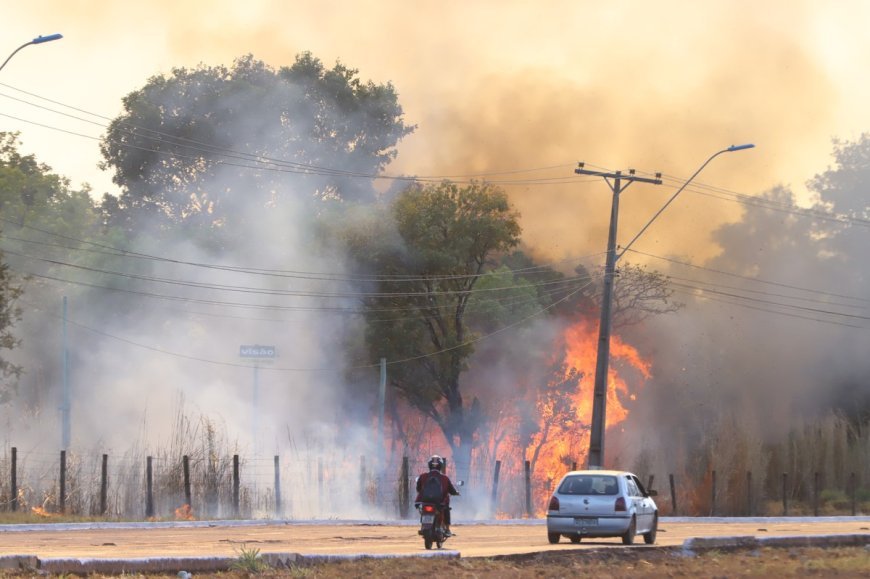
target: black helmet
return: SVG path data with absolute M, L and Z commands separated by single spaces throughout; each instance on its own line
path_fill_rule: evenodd
M 442 471 L 444 466 L 444 459 L 437 455 L 434 455 L 428 459 L 428 466 L 430 470 L 435 470 Z

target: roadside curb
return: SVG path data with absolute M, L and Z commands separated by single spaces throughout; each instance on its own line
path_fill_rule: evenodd
M 95 574 L 157 573 L 162 572 L 174 573 L 182 571 L 193 572 L 213 572 L 228 571 L 239 559 L 232 557 L 160 557 L 138 558 L 51 558 L 41 559 L 33 555 L 8 555 L 0 557 L 0 569 L 11 570 L 39 571 L 43 573 L 87 575 Z M 460 559 L 460 551 L 445 550 L 415 554 L 394 554 L 380 555 L 358 554 L 350 555 L 328 554 L 315 554 L 307 555 L 286 552 L 262 553 L 259 558 L 264 564 L 276 569 L 284 569 L 344 561 L 353 561 L 373 559 L 435 558 L 444 559 Z
M 715 537 L 689 538 L 683 544 L 682 551 L 689 556 L 703 551 L 718 550 L 756 549 L 764 547 L 789 548 L 796 547 L 850 547 L 870 545 L 870 533 L 863 534 L 842 534 L 758 537 L 752 536 Z

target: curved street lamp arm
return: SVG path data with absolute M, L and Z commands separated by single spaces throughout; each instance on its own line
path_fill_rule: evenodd
M 725 149 L 720 150 L 709 157 L 695 172 L 668 200 L 653 216 L 646 224 L 616 256 L 616 260 L 620 259 L 624 254 L 649 227 L 655 220 L 675 199 L 714 158 L 723 153 L 736 151 L 753 148 L 755 144 L 744 144 L 742 145 L 733 145 Z
M 56 40 L 62 38 L 62 34 L 53 34 L 45 36 L 39 36 L 30 41 L 23 44 L 13 51 L 0 66 L 0 70 L 2 70 L 12 57 L 18 52 L 22 49 L 32 44 L 39 44 Z
M 3 68 L 16 53 L 27 46 L 33 44 L 33 40 L 22 45 L 13 51 L 6 59 L 0 67 L 0 70 L 4 69 Z

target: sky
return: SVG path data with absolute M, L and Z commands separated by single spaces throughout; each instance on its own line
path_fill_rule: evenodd
M 388 174 L 463 175 L 551 168 L 543 171 L 494 176 L 490 179 L 571 178 L 577 161 L 605 170 L 636 169 L 686 179 L 713 153 L 732 144 L 754 142 L 756 149 L 717 158 L 695 181 L 752 196 L 782 183 L 808 201 L 804 182 L 831 164 L 832 139 L 854 140 L 870 127 L 870 84 L 862 73 L 870 64 L 870 39 L 862 28 L 870 16 L 870 3 L 858 1 L 611 1 L 392 1 L 203 1 L 130 3 L 93 0 L 4 2 L 0 38 L 8 53 L 38 35 L 64 34 L 61 40 L 20 50 L 0 73 L 0 131 L 19 131 L 23 149 L 78 185 L 89 182 L 96 196 L 117 192 L 109 173 L 100 171 L 98 141 L 108 120 L 120 114 L 123 96 L 144 85 L 152 75 L 169 74 L 172 68 L 227 64 L 248 53 L 274 67 L 292 64 L 295 55 L 308 50 L 329 66 L 338 61 L 359 70 L 360 79 L 394 83 L 407 121 L 418 130 L 402 142 Z M 569 185 L 504 185 L 523 217 L 524 239 L 534 251 L 554 259 L 604 249 L 611 191 L 600 178 L 578 178 Z M 686 194 L 665 212 L 634 248 L 702 260 L 717 254 L 709 236 L 716 225 L 739 218 L 739 205 Z M 674 191 L 674 180 L 669 188 L 638 184 L 622 202 L 620 242 L 632 238 Z

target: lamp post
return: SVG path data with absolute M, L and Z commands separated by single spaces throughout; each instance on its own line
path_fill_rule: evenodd
M 9 55 L 0 67 L 1 71 L 12 57 L 19 51 L 27 46 L 35 44 L 40 44 L 57 40 L 62 38 L 62 35 L 58 33 L 45 36 L 39 36 L 30 41 L 25 43 L 20 46 Z
M 599 469 L 603 467 L 604 459 L 604 435 L 606 423 L 606 405 L 607 381 L 609 370 L 609 352 L 611 323 L 612 295 L 616 262 L 653 222 L 715 157 L 721 154 L 753 148 L 753 144 L 731 145 L 711 155 L 653 216 L 634 238 L 616 254 L 616 237 L 618 217 L 618 196 L 633 180 L 661 185 L 660 174 L 656 174 L 656 179 L 636 177 L 633 170 L 627 176 L 619 172 L 609 173 L 586 170 L 582 164 L 574 172 L 579 174 L 603 176 L 613 191 L 613 199 L 604 278 L 604 287 L 601 312 L 593 398 L 589 453 L 587 459 L 587 466 L 591 469 Z M 626 184 L 622 186 L 622 180 L 628 180 Z

